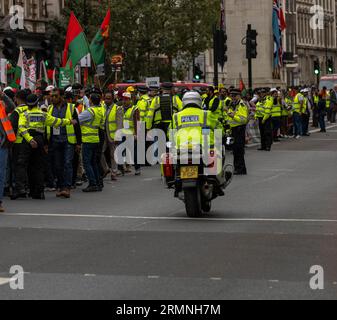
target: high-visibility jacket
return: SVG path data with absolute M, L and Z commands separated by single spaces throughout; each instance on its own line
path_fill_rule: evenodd
M 121 111 L 122 107 L 115 104 L 112 107 L 107 110 L 106 117 L 106 130 L 107 136 L 110 142 L 112 142 L 115 140 L 115 136 L 118 128 L 117 117 L 117 112 L 120 111 Z
M 161 110 L 161 106 L 160 102 L 162 97 L 158 96 L 153 99 L 146 117 L 146 127 L 149 131 L 153 126 L 154 125 L 156 125 L 162 122 L 170 123 L 172 121 L 162 121 Z M 182 110 L 183 106 L 182 102 L 178 96 L 173 96 L 171 99 L 172 104 L 172 108 L 173 114 L 178 112 Z
M 31 108 L 20 115 L 19 122 L 19 132 L 29 144 L 33 138 L 29 130 L 31 130 L 42 135 L 45 135 L 45 130 L 47 126 L 53 127 L 55 128 L 63 126 L 67 126 L 71 124 L 71 120 L 67 119 L 62 119 L 56 118 L 52 116 L 48 113 L 41 111 L 38 106 Z
M 293 112 L 297 113 L 301 113 L 302 112 L 301 108 L 301 104 L 300 100 L 301 98 L 304 99 L 304 96 L 300 93 L 299 93 L 295 96 L 293 106 Z
M 293 105 L 293 102 L 291 98 L 287 97 L 285 99 L 285 105 L 283 107 L 282 115 L 285 116 L 290 116 L 292 115 L 292 111 L 290 107 Z
M 19 105 L 21 106 L 16 107 L 14 111 L 15 112 L 19 115 L 19 118 L 21 114 L 28 110 L 28 106 L 24 105 Z M 16 144 L 21 144 L 23 142 L 23 138 L 20 134 L 18 130 L 16 137 L 15 145 Z
M 327 109 L 329 109 L 331 104 L 331 96 L 329 92 L 328 91 L 326 98 L 326 105 Z
M 256 108 L 255 117 L 256 119 L 263 118 L 264 116 L 264 101 L 258 101 L 256 104 Z
M 146 117 L 149 110 L 151 104 L 151 100 L 149 96 L 146 94 L 144 95 L 142 95 L 137 103 L 137 105 L 140 115 L 140 121 L 142 122 L 146 122 Z
M 104 127 L 104 117 L 103 108 L 100 106 L 94 106 L 87 109 L 87 111 L 91 113 L 92 117 L 92 119 L 90 122 L 81 124 L 82 138 L 82 143 L 96 144 L 100 142 L 99 131 L 100 128 Z
M 272 118 L 281 117 L 282 113 L 282 106 L 278 99 L 275 105 L 273 102 L 272 113 Z
M 238 127 L 238 126 L 247 125 L 247 124 L 249 120 L 249 112 L 248 107 L 242 100 L 235 106 L 232 105 L 232 107 L 229 111 L 229 113 L 234 113 L 234 117 L 229 116 L 229 118 L 228 122 L 231 128 Z
M 70 126 L 66 126 L 66 131 L 67 135 L 68 143 L 72 144 L 76 144 L 77 142 L 74 126 L 72 125 L 68 125 Z M 73 119 L 73 115 L 75 110 L 75 105 L 70 103 L 68 103 L 67 106 L 66 115 L 65 113 L 65 118 L 71 120 Z M 51 137 L 52 131 L 52 127 L 48 126 L 47 127 L 47 138 L 49 142 Z M 48 114 L 52 116 L 54 108 L 54 106 L 52 105 L 50 105 L 48 110 Z
M 308 97 L 304 97 L 303 107 L 302 110 L 302 114 L 307 114 L 308 108 L 308 104 L 309 100 Z
M 6 109 L 3 103 L 0 100 L 0 119 L 4 132 L 5 132 L 6 138 L 9 142 L 15 142 L 16 140 L 16 136 L 13 129 L 12 125 L 6 113 Z
M 272 96 L 267 96 L 264 103 L 264 115 L 263 120 L 264 122 L 268 120 L 271 117 L 272 113 L 272 109 L 274 105 L 274 100 Z
M 188 148 L 189 145 L 194 143 L 195 144 L 204 145 L 204 139 L 203 134 L 208 136 L 208 140 L 209 146 L 214 146 L 214 130 L 217 129 L 223 131 L 223 128 L 219 121 L 215 121 L 214 117 L 210 111 L 203 110 L 199 108 L 194 107 L 184 108 L 181 112 L 175 114 L 172 121 L 171 128 L 175 130 L 174 140 L 177 148 L 180 149 Z
M 134 119 L 134 115 L 137 109 L 138 109 L 137 106 L 133 106 L 129 108 L 124 112 L 123 125 L 123 134 L 129 135 L 133 135 L 135 134 Z

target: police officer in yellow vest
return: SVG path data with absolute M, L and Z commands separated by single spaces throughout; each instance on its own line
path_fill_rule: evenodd
M 51 164 L 55 172 L 57 180 L 57 191 L 56 196 L 59 197 L 69 198 L 73 180 L 73 162 L 75 150 L 78 152 L 80 151 L 82 142 L 80 124 L 79 126 L 78 114 L 74 104 L 65 102 L 62 97 L 60 89 L 54 89 L 51 94 L 51 104 L 48 109 L 48 114 L 56 118 L 61 119 L 65 118 L 71 120 L 76 120 L 77 124 L 59 128 L 55 128 L 51 126 L 47 126 L 47 136 L 49 143 L 49 147 L 51 155 Z
M 101 99 L 100 95 L 96 93 L 92 93 L 90 96 L 90 107 L 88 108 L 79 115 L 79 121 L 81 125 L 82 137 L 82 142 L 83 144 L 82 149 L 83 165 L 89 181 L 89 186 L 81 191 L 88 193 L 102 191 L 103 186 L 102 183 L 102 177 L 100 172 L 101 160 L 101 149 L 100 145 L 101 141 L 100 136 L 100 129 L 105 127 L 105 115 L 101 105 Z
M 222 108 L 223 106 L 218 96 L 217 96 L 215 88 L 211 86 L 209 86 L 207 92 L 207 98 L 204 100 L 203 105 L 203 109 L 206 110 L 211 111 L 215 119 L 217 120 L 222 117 L 222 112 L 223 112 Z
M 282 107 L 282 103 L 280 97 L 280 93 L 277 88 L 273 88 L 270 93 L 271 93 L 273 100 L 273 105 L 271 113 L 272 120 L 273 134 L 273 141 L 275 142 L 279 142 L 279 132 L 281 125 Z
M 151 104 L 151 99 L 148 94 L 148 88 L 145 86 L 139 86 L 137 89 L 140 95 L 139 99 L 137 103 L 137 107 L 139 111 L 140 115 L 140 121 L 142 122 L 146 122 L 146 118 L 150 108 Z
M 263 88 L 260 91 L 260 96 L 259 100 L 256 104 L 256 110 L 255 117 L 259 122 L 259 127 L 261 139 L 261 148 L 257 149 L 260 151 L 271 151 L 271 148 L 273 140 L 272 121 L 271 114 L 273 106 L 273 99 L 271 95 L 269 95 L 267 89 Z
M 235 175 L 247 175 L 247 170 L 245 162 L 245 153 L 246 131 L 246 127 L 248 123 L 249 119 L 249 111 L 247 105 L 243 101 L 241 97 L 241 91 L 238 89 L 234 89 L 230 91 L 233 98 L 232 103 L 227 113 L 229 119 L 228 122 L 230 126 L 232 131 L 232 135 L 234 139 L 233 151 L 234 155 L 234 159 Z
M 105 171 L 108 169 L 108 165 L 106 161 L 105 154 L 106 151 L 109 150 L 110 157 L 111 179 L 112 181 L 116 181 L 117 179 L 118 166 L 115 160 L 115 151 L 117 146 L 117 142 L 115 141 L 116 131 L 123 129 L 123 108 L 114 103 L 113 99 L 113 95 L 111 92 L 107 92 L 104 96 L 105 105 L 107 106 L 105 121 L 105 130 L 106 136 L 103 148 L 102 161 L 102 165 Z
M 186 92 L 183 98 L 183 110 L 180 112 L 174 115 L 171 126 L 172 129 L 177 130 L 174 137 L 176 149 L 184 149 L 188 146 L 190 142 L 199 143 L 203 145 L 204 141 L 203 134 L 203 130 L 209 130 L 210 136 L 209 143 L 210 147 L 214 146 L 214 130 L 216 129 L 223 130 L 222 124 L 218 121 L 215 120 L 211 112 L 206 110 L 202 110 L 202 99 L 199 93 L 194 91 Z
M 45 131 L 47 126 L 55 128 L 73 125 L 76 125 L 76 120 L 62 118 L 56 118 L 47 113 L 45 113 L 39 109 L 38 104 L 39 99 L 36 95 L 32 94 L 27 97 L 27 102 L 28 110 L 21 114 L 19 120 L 19 132 L 23 138 L 22 150 L 19 155 L 18 162 L 18 166 L 16 174 L 18 178 L 16 182 L 16 193 L 22 195 L 26 193 L 26 187 L 29 174 L 30 192 L 33 199 L 45 199 L 44 194 L 44 163 L 46 139 Z
M 173 94 L 173 83 L 163 83 L 162 87 L 163 93 L 153 99 L 148 113 L 146 117 L 146 126 L 147 130 L 156 129 L 162 129 L 167 135 L 168 128 L 172 120 L 172 116 L 176 113 L 182 110 L 182 102 L 178 96 Z

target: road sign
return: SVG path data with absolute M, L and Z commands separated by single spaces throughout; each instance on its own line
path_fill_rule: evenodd
M 147 87 L 152 87 L 150 86 L 156 87 L 160 87 L 160 78 L 158 77 L 154 77 L 150 78 L 146 78 L 146 83 Z

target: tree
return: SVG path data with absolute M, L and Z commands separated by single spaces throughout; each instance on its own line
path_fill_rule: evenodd
M 210 47 L 212 38 L 212 26 L 217 22 L 219 13 L 219 0 L 129 0 L 125 1 L 115 0 L 104 1 L 100 4 L 86 0 L 70 1 L 60 19 L 53 22 L 52 27 L 54 34 L 62 35 L 58 44 L 62 51 L 70 12 L 73 11 L 84 28 L 88 38 L 91 42 L 104 16 L 109 5 L 111 9 L 111 19 L 110 40 L 107 57 L 122 53 L 124 57 L 124 78 L 129 79 L 140 80 L 147 76 L 159 76 L 164 80 L 171 80 L 173 71 L 172 60 L 186 58 L 186 63 L 180 65 L 179 74 L 183 74 L 183 66 L 187 69 L 193 59 Z

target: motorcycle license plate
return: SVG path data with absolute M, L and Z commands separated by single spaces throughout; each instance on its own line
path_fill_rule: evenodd
M 181 167 L 181 179 L 197 179 L 198 177 L 198 166 L 190 166 L 186 167 Z

